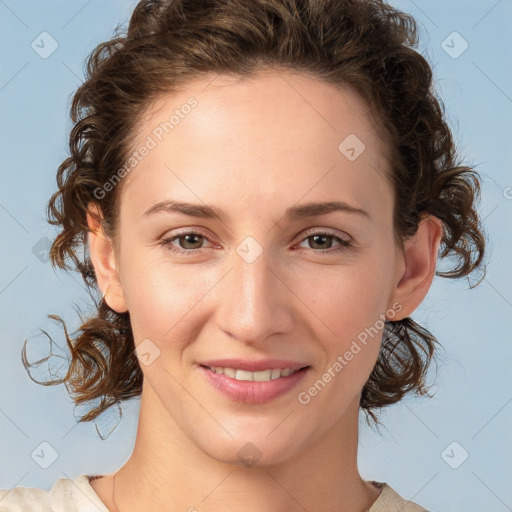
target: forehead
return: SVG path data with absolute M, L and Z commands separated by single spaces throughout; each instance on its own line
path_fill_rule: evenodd
M 278 133 L 273 128 L 288 128 L 293 135 L 298 129 L 302 134 L 325 136 L 329 130 L 334 137 L 342 137 L 348 127 L 361 137 L 375 137 L 378 144 L 383 145 L 373 130 L 374 121 L 368 107 L 357 92 L 348 85 L 333 85 L 305 73 L 272 68 L 261 70 L 254 74 L 246 77 L 224 74 L 208 74 L 183 86 L 177 91 L 162 95 L 149 105 L 137 126 L 134 146 L 142 143 L 145 136 L 151 133 L 157 138 L 165 137 L 171 131 L 175 134 L 183 130 L 179 125 L 187 124 L 200 136 L 204 130 L 222 129 L 216 133 L 225 140 L 231 135 L 239 142 L 243 141 L 239 129 L 275 138 Z M 173 113 L 178 114 L 172 122 L 171 130 L 158 130 L 158 123 L 169 121 Z M 193 98 L 198 105 L 191 109 L 187 105 Z M 282 143 L 286 133 L 277 139 Z M 297 121 L 308 124 L 297 125 Z M 211 138 L 216 135 L 210 131 Z M 186 118 L 188 123 L 181 123 Z
M 373 129 L 373 121 L 366 104 L 352 88 L 328 84 L 308 75 L 280 70 L 268 70 L 249 77 L 210 74 L 185 86 L 178 91 L 164 95 L 150 105 L 138 124 L 132 150 L 151 145 L 134 172 L 130 172 L 123 187 L 133 199 L 142 188 L 151 192 L 153 199 L 168 199 L 176 189 L 179 180 L 204 201 L 210 190 L 227 187 L 252 197 L 269 197 L 285 190 L 290 192 L 290 201 L 297 201 L 313 187 L 320 195 L 342 188 L 361 202 L 371 200 L 360 182 L 371 179 L 376 187 L 387 187 L 387 164 L 385 160 L 382 142 Z

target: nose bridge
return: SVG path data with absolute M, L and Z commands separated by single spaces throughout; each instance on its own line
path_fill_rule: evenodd
M 288 331 L 291 327 L 291 314 L 289 308 L 290 300 L 286 299 L 287 288 L 276 275 L 269 253 L 249 240 L 246 245 L 242 242 L 233 255 L 232 262 L 233 268 L 227 277 L 219 306 L 221 310 L 219 321 L 222 329 L 241 341 L 260 341 L 275 333 Z

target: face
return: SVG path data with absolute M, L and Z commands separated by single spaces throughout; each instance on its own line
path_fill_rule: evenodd
M 222 75 L 189 85 L 184 91 L 164 97 L 152 106 L 139 125 L 134 150 L 146 145 L 135 168 L 125 178 L 121 196 L 115 265 L 119 276 L 122 300 L 129 311 L 136 345 L 144 347 L 144 383 L 169 417 L 203 451 L 220 460 L 237 463 L 239 449 L 249 442 L 258 448 L 261 463 L 286 460 L 340 425 L 350 406 L 356 403 L 376 361 L 380 347 L 384 315 L 399 313 L 395 290 L 404 268 L 402 253 L 395 245 L 393 233 L 393 191 L 386 175 L 388 171 L 381 142 L 371 127 L 366 107 L 355 91 L 335 87 L 303 75 L 268 72 L 243 80 Z M 282 359 L 308 367 L 292 387 L 279 396 L 256 403 L 227 396 L 213 385 L 201 363 L 226 357 L 245 360 Z M 170 201 L 195 205 L 182 212 L 162 205 Z M 303 208 L 306 204 L 338 202 L 337 209 Z M 217 215 L 197 215 L 206 206 Z M 174 113 L 172 128 L 165 124 Z

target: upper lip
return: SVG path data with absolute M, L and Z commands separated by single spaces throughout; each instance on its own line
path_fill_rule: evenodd
M 279 359 L 246 360 L 241 359 L 218 359 L 214 360 L 202 361 L 200 364 L 211 368 L 218 367 L 237 369 L 254 372 L 270 369 L 283 369 L 290 368 L 295 371 L 308 366 L 307 364 L 294 361 Z

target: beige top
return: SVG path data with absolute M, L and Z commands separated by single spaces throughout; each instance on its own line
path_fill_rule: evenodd
M 56 481 L 49 491 L 37 488 L 17 487 L 10 490 L 0 490 L 0 512 L 110 512 L 92 488 L 89 478 L 94 478 L 87 475 L 80 475 L 74 479 L 62 478 Z M 404 499 L 386 483 L 371 481 L 376 486 L 382 489 L 381 493 L 368 512 L 428 512 L 427 510 L 415 503 Z

